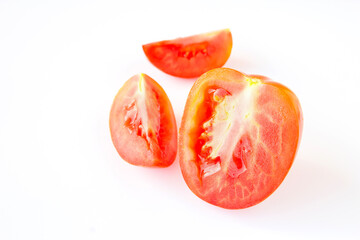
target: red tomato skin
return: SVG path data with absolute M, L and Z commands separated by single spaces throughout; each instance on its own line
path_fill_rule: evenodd
M 232 47 L 232 36 L 229 29 L 225 29 L 218 31 L 191 36 L 183 38 L 179 38 L 172 40 L 161 41 L 143 45 L 143 49 L 145 54 L 151 63 L 159 69 L 166 73 L 177 77 L 188 78 L 198 77 L 202 74 L 214 68 L 222 67 L 226 62 L 230 55 Z
M 303 117 L 300 104 L 295 94 L 290 90 L 284 86 L 265 77 L 256 75 L 247 75 L 231 69 L 223 68 L 218 68 L 210 71 L 202 75 L 194 84 L 189 94 L 185 107 L 180 129 L 179 144 L 179 158 L 182 174 L 186 183 L 192 192 L 203 200 L 213 205 L 227 209 L 241 209 L 253 206 L 261 202 L 271 195 L 280 185 L 289 171 L 294 159 L 300 143 L 303 124 Z M 275 99 L 282 101 L 284 106 L 289 110 L 289 116 L 281 116 L 281 120 L 285 121 L 288 131 L 281 135 L 286 139 L 291 139 L 290 144 L 282 142 L 281 145 L 285 150 L 275 157 L 257 148 L 257 157 L 253 158 L 256 163 L 247 162 L 248 169 L 237 177 L 233 178 L 218 172 L 209 177 L 202 179 L 199 173 L 199 169 L 198 164 L 195 159 L 198 153 L 195 153 L 193 148 L 195 140 L 191 139 L 196 135 L 198 121 L 193 117 L 198 108 L 203 108 L 202 101 L 203 89 L 207 86 L 215 85 L 230 91 L 234 89 L 234 92 L 243 90 L 247 79 L 256 79 L 261 86 L 265 86 L 263 90 L 272 91 L 280 96 Z M 275 169 L 267 175 L 264 173 L 270 169 L 269 164 Z M 271 127 L 264 128 L 263 132 L 265 137 Z M 266 120 L 259 118 L 260 123 L 266 126 Z M 265 166 L 265 170 L 252 166 L 259 165 Z M 262 99 L 258 99 L 257 104 L 261 104 Z M 271 139 L 271 137 L 266 137 L 263 139 Z
M 177 128 L 174 113 L 169 99 L 162 87 L 154 80 L 146 74 L 139 74 L 130 78 L 120 89 L 114 99 L 110 113 L 109 124 L 112 141 L 120 157 L 132 165 L 148 167 L 168 167 L 174 162 L 177 152 Z M 126 118 L 130 113 L 127 109 L 131 102 L 136 100 L 140 79 L 143 79 L 147 94 L 146 101 L 154 100 L 150 103 L 146 102 L 147 113 L 148 119 L 147 124 L 151 127 L 152 122 L 159 122 L 158 129 L 151 129 L 151 135 L 149 142 L 154 143 L 152 147 L 149 147 L 150 144 L 142 137 L 138 133 L 142 130 L 127 127 Z M 140 115 L 139 111 L 144 109 L 139 109 L 135 115 Z M 134 119 L 129 119 L 128 122 L 130 122 Z

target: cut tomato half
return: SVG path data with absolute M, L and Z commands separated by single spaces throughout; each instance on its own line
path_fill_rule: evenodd
M 275 191 L 287 174 L 293 162 L 300 141 L 303 122 L 301 107 L 296 95 L 283 85 L 273 82 L 263 76 L 246 75 L 232 69 L 218 68 L 204 74 L 196 81 L 189 94 L 186 104 L 180 130 L 179 150 L 181 171 L 188 186 L 198 197 L 214 205 L 230 209 L 238 209 L 252 206 L 262 201 Z
M 223 66 L 229 57 L 232 49 L 232 36 L 229 29 L 225 29 L 218 31 L 196 35 L 188 37 L 151 43 L 149 44 L 143 45 L 143 49 L 147 57 L 151 63 L 164 72 L 177 77 L 190 78 L 197 77 L 209 70 Z
M 145 74 L 138 74 L 129 79 L 121 88 L 114 99 L 110 114 L 110 131 L 113 143 L 120 156 L 126 161 L 133 165 L 166 167 L 172 164 L 176 156 L 177 150 L 177 128 L 173 110 L 170 102 L 163 88 L 154 80 Z

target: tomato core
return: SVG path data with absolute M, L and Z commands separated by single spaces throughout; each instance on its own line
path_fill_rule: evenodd
M 195 143 L 195 151 L 199 153 L 196 161 L 198 166 L 199 176 L 200 180 L 221 171 L 223 165 L 227 165 L 227 174 L 229 177 L 236 178 L 242 173 L 246 171 L 246 166 L 244 160 L 245 159 L 249 158 L 252 152 L 252 145 L 248 135 L 244 134 L 235 146 L 232 156 L 224 154 L 219 154 L 219 152 L 223 146 L 217 139 L 214 139 L 214 135 L 221 130 L 228 129 L 232 126 L 231 117 L 229 112 L 224 105 L 226 105 L 227 98 L 231 96 L 230 92 L 220 87 L 214 86 L 204 91 L 204 103 L 202 107 L 198 109 L 197 116 L 202 117 L 198 119 L 198 125 L 202 127 L 194 134 L 194 139 L 198 139 Z M 228 164 L 224 162 L 228 160 Z

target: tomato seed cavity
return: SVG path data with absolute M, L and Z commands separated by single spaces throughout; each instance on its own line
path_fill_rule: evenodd
M 133 100 L 132 102 L 124 107 L 124 109 L 126 112 L 124 116 L 124 124 L 127 129 L 128 129 L 130 134 L 136 133 L 136 135 L 144 139 L 146 143 L 149 150 L 151 150 L 152 146 L 151 142 L 156 141 L 157 143 L 157 136 L 151 128 L 149 127 L 147 122 L 143 122 L 144 120 L 140 117 L 145 114 L 147 113 L 140 114 L 139 112 L 137 104 L 138 104 L 136 100 Z

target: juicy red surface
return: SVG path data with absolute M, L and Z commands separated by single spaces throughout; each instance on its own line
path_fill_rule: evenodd
M 302 119 L 301 108 L 295 95 L 284 86 L 270 82 L 263 77 L 257 76 L 251 82 L 245 75 L 230 69 L 215 69 L 203 75 L 195 84 L 190 93 L 186 104 L 180 132 L 180 164 L 184 178 L 190 189 L 200 198 L 212 204 L 225 208 L 234 209 L 250 207 L 264 200 L 281 184 L 292 164 L 300 139 L 302 127 Z M 223 89 L 219 92 L 226 92 L 226 100 L 220 109 L 217 105 L 223 100 L 215 101 L 212 95 L 214 89 Z M 225 142 L 218 146 L 220 140 L 232 144 L 231 151 Z M 220 122 L 212 128 L 212 119 Z M 239 106 L 242 108 L 232 112 L 234 106 Z M 213 138 L 217 140 L 204 145 Z M 222 114 L 217 118 L 213 118 L 215 114 Z M 212 148 L 216 146 L 216 153 Z M 225 122 L 221 123 L 224 116 Z M 229 126 L 228 120 L 232 120 Z M 251 84 L 256 84 L 253 88 Z
M 174 161 L 177 149 L 177 129 L 174 114 L 170 102 L 162 88 L 152 79 L 144 74 L 142 75 L 137 75 L 128 80 L 120 90 L 114 100 L 110 115 L 110 130 L 113 142 L 116 149 L 121 157 L 128 162 L 134 165 L 167 167 Z M 140 94 L 139 87 L 139 82 L 141 78 L 145 82 Z
M 229 30 L 223 30 L 208 34 L 204 34 L 196 35 L 184 38 L 180 38 L 172 40 L 161 41 L 143 45 L 143 49 L 147 57 L 152 64 L 164 72 L 174 76 L 188 78 L 198 77 L 203 73 L 211 69 L 222 66 L 227 60 L 229 58 L 232 46 L 232 38 Z

